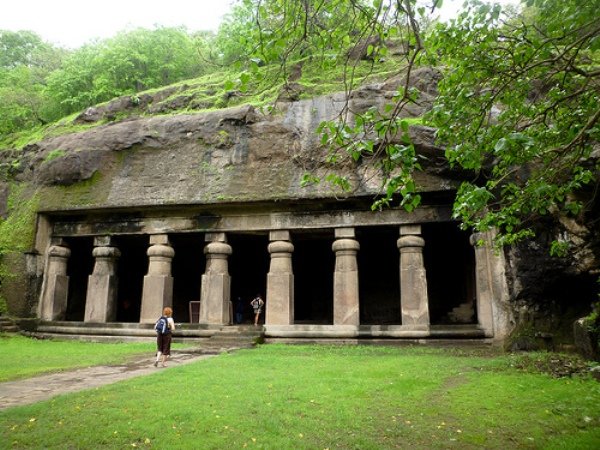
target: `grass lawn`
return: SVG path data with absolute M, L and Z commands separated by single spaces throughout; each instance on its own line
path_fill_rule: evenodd
M 30 339 L 22 336 L 12 336 L 0 334 L 0 354 L 2 358 L 0 365 L 0 382 L 39 375 L 45 373 L 103 364 L 114 364 L 121 363 L 134 356 L 147 355 L 152 355 L 155 350 L 155 343 L 134 343 L 122 344 L 43 340 Z M 172 348 L 182 347 L 182 344 L 173 344 Z
M 414 448 L 424 449 L 471 448 L 501 449 L 528 448 L 600 449 L 600 383 L 585 377 L 556 379 L 547 374 L 533 373 L 515 367 L 519 357 L 420 347 L 324 346 L 263 345 L 255 349 L 226 354 L 96 389 L 58 397 L 42 403 L 0 411 L 0 448 L 96 449 L 101 448 L 220 449 L 241 448 L 294 449 L 373 449 Z

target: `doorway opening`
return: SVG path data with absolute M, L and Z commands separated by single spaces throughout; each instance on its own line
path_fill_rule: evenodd
M 259 293 L 264 301 L 266 297 L 266 285 L 270 262 L 270 256 L 268 252 L 269 241 L 267 234 L 230 234 L 227 239 L 232 247 L 232 254 L 229 260 L 229 271 L 231 278 L 231 294 L 232 310 L 235 315 L 234 307 L 240 308 L 236 310 L 242 315 L 242 324 L 253 323 L 253 313 L 250 303 Z M 264 306 L 260 321 L 264 324 L 265 310 Z
M 293 234 L 292 241 L 294 248 L 293 259 L 294 281 L 294 324 L 318 324 L 329 325 L 333 324 L 333 278 L 335 263 L 335 256 L 332 250 L 333 232 L 329 231 L 317 232 L 313 230 L 310 234 L 298 232 Z
M 382 325 L 401 324 L 399 269 L 399 252 L 397 246 L 397 240 L 399 236 L 399 230 L 397 226 L 393 227 L 382 226 L 378 227 L 360 228 L 356 232 L 360 247 L 357 257 L 359 272 L 360 311 L 360 323 L 367 325 Z
M 205 271 L 205 263 L 204 248 L 206 244 L 204 241 L 204 234 L 194 233 L 187 233 L 185 234 L 176 234 L 170 235 L 170 241 L 175 253 L 172 263 L 172 275 L 174 279 L 173 294 L 173 316 L 177 322 L 191 322 L 189 302 L 194 301 L 199 301 L 201 292 L 201 279 L 202 275 Z
M 141 305 L 143 286 L 143 280 L 148 268 L 148 262 L 147 251 L 149 244 L 149 237 L 146 235 L 122 235 L 115 238 L 115 245 L 120 250 L 121 255 L 117 262 L 118 289 L 116 313 L 116 322 L 138 323 L 140 319 Z
M 70 321 L 83 321 L 84 319 L 88 280 L 88 276 L 92 274 L 94 265 L 93 250 L 93 237 L 70 237 L 72 238 L 64 238 L 71 251 L 67 266 L 67 274 L 69 277 L 69 282 L 67 308 L 65 316 L 65 320 Z
M 430 323 L 434 325 L 459 324 L 477 324 L 474 250 L 469 242 L 469 233 L 460 230 L 456 223 L 429 223 L 422 226 L 422 235 L 425 241 L 425 246 L 423 250 L 427 281 L 429 303 Z

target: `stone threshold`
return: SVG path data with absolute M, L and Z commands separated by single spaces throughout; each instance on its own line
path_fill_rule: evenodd
M 461 340 L 468 339 L 485 339 L 490 337 L 477 325 L 357 325 L 324 325 L 308 324 L 255 326 L 251 325 L 235 325 L 211 326 L 196 324 L 181 324 L 173 334 L 173 342 L 185 342 L 191 340 L 201 340 L 220 337 L 263 337 L 268 341 L 276 339 L 348 339 L 353 340 L 386 339 L 428 339 L 432 340 L 441 339 Z M 156 335 L 153 329 L 153 324 L 125 323 L 99 323 L 60 321 L 40 322 L 32 335 L 42 337 L 63 337 L 72 336 L 102 338 L 122 338 L 122 340 L 143 340 L 154 339 Z
M 429 325 L 360 325 L 356 326 L 346 325 L 289 325 L 285 326 L 265 325 L 265 339 L 280 338 L 323 338 L 346 339 L 371 339 L 375 338 L 394 339 L 482 339 L 486 338 L 486 332 L 476 325 Z

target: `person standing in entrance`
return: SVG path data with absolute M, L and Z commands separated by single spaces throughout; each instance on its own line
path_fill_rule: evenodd
M 153 365 L 157 367 L 160 360 L 162 363 L 162 367 L 166 367 L 166 361 L 170 353 L 172 337 L 172 332 L 175 328 L 175 324 L 172 316 L 173 310 L 169 307 L 165 307 L 163 310 L 163 314 L 156 323 L 155 328 L 157 335 L 157 349 L 156 360 Z
M 254 311 L 255 317 L 254 321 L 254 325 L 257 326 L 263 306 L 264 306 L 264 302 L 260 294 L 257 294 L 257 295 L 250 303 Z
M 235 318 L 235 323 L 240 325 L 243 321 L 244 311 L 244 302 L 243 302 L 241 297 L 238 296 L 234 304 Z

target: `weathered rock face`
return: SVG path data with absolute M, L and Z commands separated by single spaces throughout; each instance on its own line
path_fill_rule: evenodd
M 586 358 L 590 360 L 600 361 L 600 334 L 596 331 L 591 331 L 590 329 L 592 325 L 590 320 L 580 319 L 575 321 L 573 327 L 574 343 L 579 352 Z
M 536 225 L 536 238 L 506 250 L 507 256 L 507 276 L 511 293 L 511 304 L 513 311 L 513 324 L 517 337 L 515 342 L 517 347 L 526 342 L 528 347 L 537 348 L 545 346 L 540 337 L 546 337 L 552 348 L 561 344 L 569 344 L 573 342 L 574 323 L 590 313 L 593 303 L 599 300 L 600 250 L 600 236 L 594 228 L 600 218 L 598 214 L 598 200 L 590 197 L 591 206 L 587 214 L 577 219 L 557 218 L 548 218 Z M 550 242 L 557 239 L 569 242 L 570 248 L 567 255 L 562 258 L 549 255 Z
M 42 141 L 25 149 L 18 179 L 44 188 L 40 209 L 53 210 L 85 205 L 89 207 L 140 206 L 164 204 L 195 204 L 237 201 L 271 200 L 331 197 L 331 187 L 324 184 L 301 188 L 300 181 L 306 171 L 324 174 L 326 153 L 315 130 L 322 121 L 335 119 L 346 101 L 342 93 L 307 100 L 280 104 L 281 114 L 264 115 L 249 105 L 194 115 L 164 116 L 132 119 Z M 442 191 L 454 188 L 456 173 L 452 173 L 444 162 L 442 149 L 435 146 L 433 130 L 425 127 L 413 127 L 413 138 L 418 151 L 426 157 L 427 170 L 416 175 L 422 191 Z M 381 178 L 370 164 L 360 164 L 341 169 L 353 183 L 353 192 L 336 194 L 359 196 L 376 194 L 381 186 Z M 373 106 L 383 107 L 401 80 L 384 85 L 368 86 L 355 93 L 350 105 L 350 111 L 362 111 Z M 424 93 L 424 107 L 408 114 L 421 113 L 429 106 L 430 94 Z M 69 190 L 57 187 L 77 185 L 78 195 L 74 197 Z M 100 114 L 90 110 L 82 114 L 91 120 Z M 129 102 L 120 102 L 120 106 L 127 109 Z M 111 102 L 105 109 L 117 109 Z

